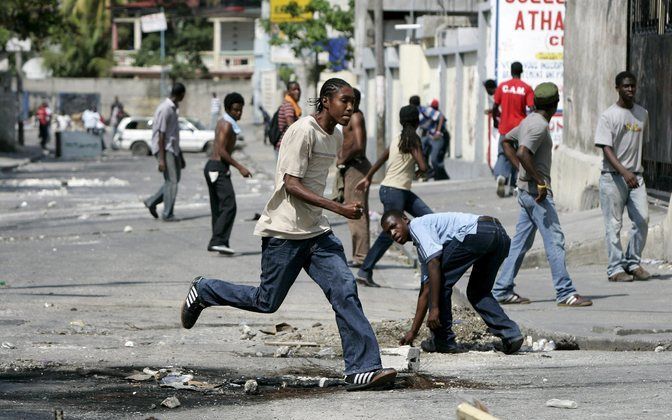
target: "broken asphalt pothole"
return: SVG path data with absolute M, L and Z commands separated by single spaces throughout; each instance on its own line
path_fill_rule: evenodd
M 115 414 L 119 416 L 144 413 L 144 414 L 179 408 L 202 408 L 249 404 L 258 404 L 271 400 L 298 398 L 312 398 L 335 392 L 345 392 L 345 384 L 337 372 L 317 369 L 285 370 L 268 376 L 246 377 L 226 370 L 169 368 L 155 369 L 148 368 L 68 369 L 56 367 L 39 370 L 0 372 L 0 408 L 0 415 L 15 418 L 29 417 L 36 414 L 62 410 L 67 417 Z M 399 375 L 394 384 L 387 388 L 393 390 L 466 389 L 492 389 L 488 384 L 475 382 L 451 377 L 437 377 L 413 373 Z

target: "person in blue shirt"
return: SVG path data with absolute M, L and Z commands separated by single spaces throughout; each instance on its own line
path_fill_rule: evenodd
M 517 324 L 508 317 L 492 294 L 491 290 L 499 267 L 508 254 L 510 238 L 498 220 L 492 217 L 453 212 L 429 214 L 409 220 L 401 211 L 391 210 L 384 213 L 381 220 L 382 228 L 400 245 L 412 240 L 416 248 L 422 271 L 420 291 L 415 316 L 411 328 L 400 341 L 400 345 L 413 344 L 429 307 L 427 323 L 433 337 L 421 343 L 421 348 L 428 352 L 455 353 L 461 351 L 455 340 L 455 334 L 452 330 L 452 309 L 451 302 L 452 288 L 468 269 L 472 268 L 466 292 L 467 298 L 486 324 L 490 333 L 502 339 L 502 351 L 507 354 L 518 352 L 524 339 Z

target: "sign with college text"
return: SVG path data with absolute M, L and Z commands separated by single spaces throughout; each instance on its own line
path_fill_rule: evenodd
M 312 19 L 312 13 L 308 12 L 302 13 L 297 16 L 293 16 L 287 10 L 288 7 L 296 7 L 300 10 L 304 10 L 309 4 L 311 0 L 270 0 L 270 19 L 272 23 L 299 22 L 303 22 Z
M 495 68 L 497 82 L 500 83 L 511 78 L 510 71 L 511 63 L 517 61 L 523 64 L 522 80 L 534 88 L 542 82 L 552 82 L 558 86 L 560 93 L 559 111 L 549 125 L 554 143 L 560 143 L 562 139 L 563 69 L 565 0 L 495 0 L 497 5 Z

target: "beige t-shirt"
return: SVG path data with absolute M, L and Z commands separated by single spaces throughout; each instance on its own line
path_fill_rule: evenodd
M 330 230 L 329 222 L 323 214 L 323 209 L 309 204 L 287 193 L 284 182 L 284 174 L 301 178 L 304 186 L 316 194 L 323 195 L 330 166 L 334 164 L 337 153 L 342 144 L 343 136 L 339 130 L 334 130 L 333 134 L 326 133 L 311 115 L 298 120 L 287 129 L 280 147 L 275 177 L 275 189 L 255 227 L 254 234 L 260 236 L 296 240 L 312 238 Z
M 400 137 L 397 137 L 396 140 L 392 141 L 389 149 L 388 168 L 381 185 L 410 191 L 412 182 L 415 176 L 415 160 L 411 153 L 401 153 L 399 146 Z

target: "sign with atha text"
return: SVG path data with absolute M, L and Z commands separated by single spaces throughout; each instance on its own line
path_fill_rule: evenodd
M 497 2 L 497 16 L 495 66 L 497 82 L 500 83 L 511 78 L 510 71 L 511 63 L 517 61 L 523 64 L 522 80 L 534 88 L 542 82 L 552 82 L 558 86 L 560 93 L 559 111 L 552 120 L 549 127 L 554 143 L 560 143 L 562 139 L 563 70 L 565 0 L 492 0 Z

